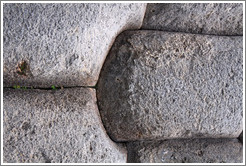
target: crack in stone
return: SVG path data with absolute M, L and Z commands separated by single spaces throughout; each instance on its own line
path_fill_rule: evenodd
M 80 88 L 90 88 L 97 89 L 97 87 L 95 86 L 79 86 L 65 87 L 61 87 L 63 86 L 52 88 L 53 87 L 48 88 L 38 87 L 22 86 L 18 87 L 20 88 L 10 87 L 3 87 L 3 89 L 18 89 L 22 90 L 33 89 L 38 90 L 36 89 L 41 90 L 60 90 L 65 89 Z

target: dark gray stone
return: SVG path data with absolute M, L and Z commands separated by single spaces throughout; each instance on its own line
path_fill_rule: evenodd
M 216 138 L 229 137 L 237 138 L 243 129 L 243 59 L 243 36 L 233 37 L 171 33 L 159 31 L 127 31 L 118 36 L 106 60 L 99 80 L 97 93 L 99 108 L 105 127 L 109 135 L 116 141 L 145 140 L 151 140 L 171 138 L 198 138 L 209 137 Z
M 137 162 L 144 163 L 243 163 L 243 147 L 241 143 L 236 139 L 189 139 L 187 140 L 168 140 L 157 142 L 136 142 L 128 143 L 128 162 L 133 163 Z
M 3 5 L 3 68 L 4 88 L 15 85 L 39 87 L 50 87 L 51 85 L 62 86 L 95 86 L 102 66 L 108 52 L 116 36 L 125 29 L 137 29 L 141 26 L 145 11 L 146 4 L 136 3 L 132 4 L 120 3 L 117 4 L 113 3 L 92 3 L 86 4 L 80 3 L 64 4 L 54 4 L 50 3 L 44 4 L 19 4 L 12 3 Z
M 112 142 L 106 133 L 102 124 L 96 103 L 96 94 L 94 89 L 74 88 L 73 89 L 55 90 L 56 91 L 48 90 L 24 90 L 4 89 L 3 110 L 3 162 L 10 163 L 21 163 L 26 162 L 34 163 L 39 162 L 54 163 L 65 163 L 104 162 L 111 163 L 126 162 L 126 149 L 119 145 L 119 146 Z
M 160 4 L 148 4 L 146 11 L 145 17 L 143 23 L 142 29 L 151 29 L 175 32 L 179 32 L 200 33 L 204 34 L 227 35 L 243 35 L 243 3 L 170 3 L 172 4 L 165 3 Z

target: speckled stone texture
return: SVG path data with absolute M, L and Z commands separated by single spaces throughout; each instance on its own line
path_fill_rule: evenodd
M 118 36 L 107 58 L 101 73 L 98 85 L 97 95 L 99 108 L 103 122 L 108 133 L 114 141 L 151 140 L 175 138 L 203 138 L 207 137 L 216 138 L 237 138 L 240 134 L 243 128 L 243 107 L 242 103 L 243 99 L 243 36 L 234 37 L 203 35 L 197 35 L 178 33 L 172 33 L 157 31 L 126 31 Z
M 128 144 L 128 162 L 133 163 L 137 162 L 144 163 L 243 163 L 243 147 L 241 143 L 236 139 L 189 139 L 187 140 L 168 140 L 157 142 L 133 142 Z
M 112 162 L 116 163 L 121 162 L 126 162 L 126 149 L 121 145 L 117 145 L 111 141 L 104 130 L 96 104 L 96 94 L 94 89 L 74 88 L 73 89 L 59 90 L 24 90 L 4 89 L 3 110 L 3 162 L 12 163 L 32 162 L 33 163 L 39 162 L 52 163 L 84 163 L 88 162 L 92 163 L 97 162 L 97 163 Z
M 161 4 L 148 4 L 146 11 L 145 17 L 143 23 L 142 29 L 160 30 L 164 31 L 179 32 L 195 33 L 204 34 L 227 35 L 243 35 L 243 3 L 169 3 L 163 3 Z
M 39 87 L 50 87 L 51 85 L 62 86 L 95 86 L 102 66 L 108 52 L 116 36 L 125 29 L 137 29 L 141 26 L 145 11 L 146 4 L 136 3 L 132 4 L 128 3 L 108 3 L 92 3 L 86 4 L 80 3 L 66 4 L 54 4 L 50 3 L 44 4 L 19 4 L 12 3 L 3 5 L 3 71 L 4 87 L 16 85 Z

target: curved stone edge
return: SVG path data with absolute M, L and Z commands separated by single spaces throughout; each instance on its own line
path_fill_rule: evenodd
M 144 142 L 134 142 L 128 143 L 128 163 L 243 163 L 243 147 L 241 143 L 236 139 L 189 139 L 185 140 L 168 140 L 156 142 L 152 142 L 148 141 Z
M 221 51 L 227 52 L 234 48 L 234 45 L 230 42 L 235 42 L 238 50 L 232 51 L 239 54 L 239 60 L 241 63 L 242 37 L 238 36 L 236 37 L 201 35 L 178 33 L 170 33 L 166 32 L 145 30 L 146 31 L 126 31 L 119 35 L 110 52 L 104 65 L 107 69 L 103 67 L 101 73 L 101 75 L 99 80 L 97 93 L 99 109 L 106 129 L 111 137 L 115 141 L 130 141 L 148 139 L 169 139 L 166 137 L 161 137 L 156 133 L 154 127 L 149 131 L 156 134 L 149 137 L 144 134 L 147 124 L 142 124 L 142 120 L 138 121 L 138 123 L 134 124 L 134 116 L 125 115 L 130 112 L 132 107 L 125 97 L 133 96 L 135 94 L 130 92 L 132 86 L 127 81 L 127 79 L 131 80 L 136 77 L 130 73 L 134 70 L 127 64 L 129 63 L 136 68 L 133 64 L 137 63 L 134 58 L 139 57 L 138 52 L 140 52 L 146 47 L 152 51 L 156 51 L 155 49 L 151 50 L 151 44 L 146 44 L 144 43 L 157 41 L 161 44 L 161 40 L 157 37 L 162 35 L 166 37 L 164 41 L 167 41 L 168 36 L 174 35 L 173 40 L 175 39 L 175 35 L 178 36 L 189 37 L 189 42 L 195 39 L 195 38 L 203 40 L 208 39 L 208 41 L 211 45 L 216 44 L 216 46 L 212 51 Z M 204 133 L 204 135 L 198 131 L 192 132 L 194 131 L 180 132 L 179 135 L 171 134 L 169 138 L 179 138 L 183 137 L 192 138 L 193 136 L 197 138 L 236 138 L 240 133 L 242 128 L 240 119 L 234 123 L 240 124 L 234 126 L 236 129 L 231 128 L 230 133 L 226 128 L 226 126 L 222 127 L 225 129 L 222 133 L 212 134 Z M 117 54 L 118 61 L 123 62 L 113 66 L 111 63 L 116 62 L 115 58 L 115 54 Z M 203 51 L 201 50 L 202 54 L 208 51 L 205 46 Z M 158 48 L 158 42 L 154 47 Z M 188 47 L 187 49 L 192 51 L 192 48 Z M 110 99 L 107 104 L 106 98 Z M 237 108 L 241 108 L 240 103 Z M 236 113 L 239 117 L 240 112 Z M 121 126 L 120 122 L 125 124 Z M 225 40 L 228 44 L 223 43 Z M 118 106 L 114 107 L 117 102 Z M 217 43 L 213 42 L 213 38 Z M 139 74 L 139 72 L 135 72 L 135 74 Z M 137 115 L 136 110 L 134 115 Z M 239 80 L 242 81 L 241 76 Z M 171 52 L 174 53 L 175 49 Z M 201 45 L 199 47 L 204 48 Z M 170 47 L 166 46 L 164 47 L 168 48 Z M 193 48 L 194 51 L 197 48 Z M 124 74 L 122 71 L 124 68 Z M 129 75 L 125 75 L 126 72 Z M 108 77 L 104 76 L 108 75 Z
M 74 89 L 54 90 L 24 90 L 4 89 L 3 110 L 3 162 L 6 163 L 89 163 L 125 163 L 127 159 L 127 152 L 123 144 L 117 144 L 110 140 L 102 124 L 96 102 L 96 94 L 94 89 L 86 88 L 72 88 Z
M 37 88 L 47 88 L 53 85 L 66 87 L 83 86 L 95 86 L 98 80 L 101 68 L 109 50 L 117 35 L 123 31 L 129 29 L 138 29 L 141 27 L 147 3 L 143 3 L 101 4 L 54 4 L 50 3 L 48 4 L 4 4 L 3 9 L 3 26 L 4 38 L 3 71 L 4 87 L 11 87 L 16 85 L 25 86 L 31 86 Z

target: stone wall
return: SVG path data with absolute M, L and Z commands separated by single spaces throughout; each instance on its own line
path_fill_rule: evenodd
M 3 163 L 148 163 L 243 163 L 243 25 L 243 3 L 164 3 L 160 4 L 128 3 L 56 3 L 39 4 L 3 3 Z

